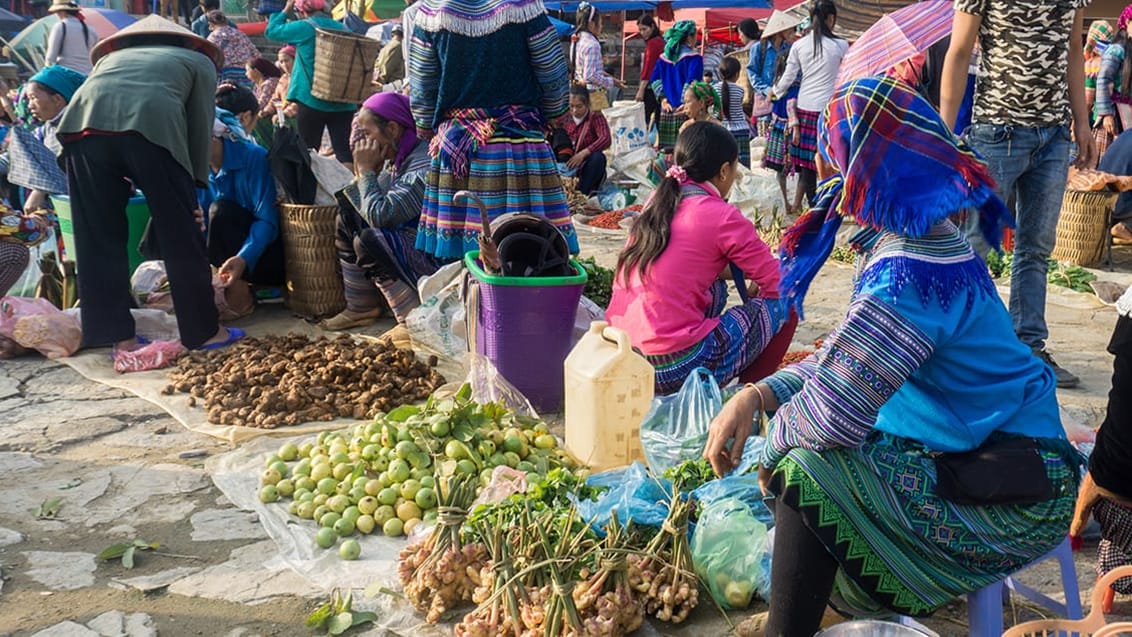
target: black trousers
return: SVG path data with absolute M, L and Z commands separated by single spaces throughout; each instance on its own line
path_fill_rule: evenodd
M 229 258 L 235 256 L 245 244 L 255 217 L 251 211 L 233 202 L 225 200 L 215 200 L 209 208 L 209 228 L 207 242 L 208 257 L 211 265 L 219 267 Z M 253 270 L 245 272 L 244 280 L 257 285 L 274 286 L 284 285 L 286 279 L 284 255 L 281 238 L 277 237 L 264 251 Z
M 1107 350 L 1114 355 L 1114 370 L 1105 419 L 1097 433 L 1096 445 L 1090 457 L 1089 470 L 1097 485 L 1132 500 L 1132 319 L 1124 316 L 1119 316 Z
M 324 128 L 328 130 L 335 156 L 338 161 L 344 163 L 353 163 L 352 155 L 349 144 L 352 123 L 354 114 L 350 111 L 336 112 L 321 111 L 298 102 L 296 118 L 296 127 L 299 134 L 308 148 L 319 150 L 322 144 Z
M 644 98 L 643 102 L 645 106 L 646 128 L 654 124 L 654 120 L 661 110 L 660 102 L 651 87 L 646 87 L 644 93 Z
M 765 633 L 767 637 L 810 637 L 817 632 L 830 596 L 839 564 L 809 527 L 799 512 L 779 502 L 773 509 L 775 517 L 774 563 L 771 573 L 771 587 L 773 591 Z
M 588 156 L 578 171 L 577 174 L 578 181 L 577 186 L 577 190 L 588 196 L 593 194 L 604 182 L 606 175 L 606 167 L 607 163 L 606 158 L 603 152 L 598 152 Z
M 64 145 L 63 156 L 68 177 L 76 245 L 80 259 L 79 293 L 84 344 L 91 346 L 107 345 L 135 337 L 135 325 L 130 311 L 132 303 L 128 257 L 128 227 L 125 209 L 132 190 L 127 179 L 144 192 L 150 210 L 154 230 L 161 245 L 182 343 L 189 349 L 199 347 L 218 332 L 218 320 L 204 238 L 193 216 L 197 203 L 194 180 L 167 150 L 135 134 L 89 136 Z

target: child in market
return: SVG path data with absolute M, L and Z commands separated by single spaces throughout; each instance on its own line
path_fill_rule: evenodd
M 692 82 L 685 89 L 683 99 L 683 107 L 687 119 L 680 128 L 681 133 L 691 124 L 697 122 L 718 122 L 712 111 L 718 112 L 722 107 L 719 95 L 709 82 Z
M 741 69 L 741 65 L 737 59 L 732 57 L 725 57 L 720 63 L 718 71 L 721 81 L 715 83 L 713 87 L 721 99 L 722 105 L 720 111 L 722 124 L 732 133 L 739 147 L 739 160 L 745 167 L 750 168 L 750 152 L 751 126 L 743 109 L 743 101 L 744 91 L 742 86 L 738 83 Z
M 676 142 L 674 163 L 630 230 L 629 240 L 619 256 L 607 318 L 611 324 L 626 331 L 656 369 L 656 391 L 662 395 L 676 391 L 696 367 L 708 367 L 722 386 L 752 367 L 774 370 L 788 346 L 793 327 L 788 308 L 778 298 L 779 266 L 753 224 L 725 200 L 737 176 L 738 148 L 733 136 L 722 126 L 709 122 L 688 123 Z M 750 299 L 724 312 L 728 294 L 727 281 L 734 271 L 743 273 L 734 279 Z
M 796 82 L 785 94 L 772 102 L 771 121 L 768 133 L 766 149 L 762 166 L 776 172 L 787 214 L 792 215 L 802 212 L 802 200 L 804 193 L 802 189 L 797 189 L 792 203 L 788 193 L 787 177 L 794 172 L 790 154 L 791 139 L 798 130 L 794 106 L 798 94 L 800 83 Z M 776 83 L 785 71 L 787 56 L 779 56 L 776 68 Z

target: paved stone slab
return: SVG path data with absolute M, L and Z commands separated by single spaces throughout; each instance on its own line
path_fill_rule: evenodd
M 32 454 L 28 453 L 14 452 L 0 452 L 0 475 L 9 475 L 13 473 L 24 471 L 41 467 L 42 463 L 34 458 Z
M 218 541 L 248 539 L 266 539 L 267 535 L 255 516 L 251 513 L 234 509 L 211 509 L 194 513 L 190 519 L 193 528 L 191 537 L 193 541 Z
M 99 633 L 73 621 L 65 621 L 35 633 L 30 637 L 102 637 Z
M 136 589 L 145 593 L 166 588 L 174 582 L 200 571 L 202 567 L 179 567 L 159 572 L 155 574 L 124 579 L 116 577 L 113 581 L 125 586 Z
M 273 541 L 266 540 L 235 549 L 231 553 L 229 561 L 203 570 L 169 585 L 168 592 L 173 594 L 249 604 L 256 604 L 275 597 L 292 596 L 318 597 L 323 593 L 315 590 L 299 575 L 288 569 L 273 571 L 264 568 L 263 563 L 278 553 Z
M 57 590 L 72 590 L 92 585 L 94 581 L 94 573 L 96 569 L 95 554 L 80 552 L 23 551 L 29 569 L 26 573 L 29 577 L 50 589 Z
M 19 396 L 19 391 L 20 381 L 16 379 L 4 376 L 0 378 L 0 399 L 4 399 Z
M 104 612 L 86 625 L 96 631 L 102 637 L 156 637 L 157 633 L 153 620 L 150 616 L 144 613 L 137 613 L 127 614 L 117 610 Z

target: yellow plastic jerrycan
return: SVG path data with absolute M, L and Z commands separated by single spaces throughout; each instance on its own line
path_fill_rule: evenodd
M 628 333 L 596 320 L 565 360 L 565 426 L 566 446 L 577 458 L 597 471 L 625 466 L 636 460 L 645 461 L 640 438 L 640 425 L 650 408 L 654 393 L 654 369 L 645 358 L 633 350 Z

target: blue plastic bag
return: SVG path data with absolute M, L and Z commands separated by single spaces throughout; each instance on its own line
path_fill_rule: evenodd
M 616 511 L 619 523 L 624 524 L 631 520 L 637 526 L 661 527 L 668 514 L 672 488 L 667 480 L 650 476 L 645 466 L 637 461 L 629 466 L 593 475 L 587 481 L 588 486 L 609 487 L 597 500 L 576 501 L 575 505 L 582 519 L 588 522 L 599 534 L 611 522 L 612 513 Z
M 710 423 L 722 408 L 723 402 L 719 386 L 710 370 L 702 367 L 692 371 L 677 394 L 655 398 L 651 409 L 646 416 L 640 428 L 642 446 L 649 467 L 655 475 L 662 475 L 666 470 L 687 460 L 698 458 L 702 453 L 707 440 Z

